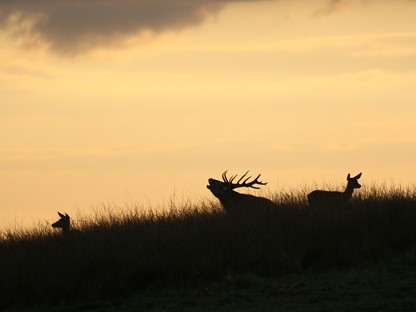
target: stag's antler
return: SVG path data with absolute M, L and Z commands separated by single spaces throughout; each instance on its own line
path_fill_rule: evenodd
M 255 189 L 259 189 L 259 187 L 253 185 L 257 184 L 260 185 L 265 185 L 268 183 L 266 182 L 262 182 L 257 179 L 262 175 L 260 174 L 252 181 L 247 183 L 248 180 L 251 179 L 251 176 L 245 178 L 249 171 L 248 171 L 235 183 L 233 183 L 233 180 L 238 176 L 236 175 L 231 176 L 229 179 L 226 177 L 227 169 L 222 175 L 223 181 L 231 188 L 229 189 L 233 189 L 241 187 L 250 187 Z M 241 180 L 242 182 L 240 185 Z

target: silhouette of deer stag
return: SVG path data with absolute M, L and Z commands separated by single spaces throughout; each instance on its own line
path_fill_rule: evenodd
M 351 200 L 354 189 L 362 187 L 358 182 L 358 179 L 361 177 L 362 173 L 360 173 L 354 177 L 350 177 L 350 174 L 348 174 L 347 179 L 348 183 L 344 192 L 334 191 L 315 190 L 307 195 L 308 202 L 311 207 L 322 205 L 333 205 L 344 206 L 349 204 Z
M 59 212 L 58 213 L 59 217 L 60 215 L 60 220 L 59 220 L 52 224 L 52 227 L 55 228 L 60 228 L 62 232 L 62 234 L 67 234 L 70 230 L 70 217 L 67 213 L 63 214 Z
M 229 178 L 226 177 L 227 171 L 225 171 L 222 175 L 223 182 L 212 178 L 209 178 L 207 188 L 211 191 L 214 196 L 218 198 L 224 209 L 227 214 L 234 215 L 240 214 L 246 212 L 263 211 L 263 209 L 267 209 L 275 207 L 274 203 L 269 199 L 252 195 L 235 192 L 234 189 L 244 187 L 256 189 L 260 189 L 257 185 L 265 185 L 268 183 L 257 180 L 260 178 L 261 174 L 260 174 L 250 182 L 251 176 L 246 177 L 249 171 L 247 171 L 235 184 L 234 181 L 238 175 L 234 175 Z

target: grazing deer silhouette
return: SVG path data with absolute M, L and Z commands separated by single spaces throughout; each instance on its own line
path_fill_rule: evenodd
M 55 228 L 60 228 L 62 232 L 62 234 L 65 234 L 69 232 L 70 230 L 70 217 L 66 212 L 65 215 L 59 212 L 58 213 L 59 217 L 60 215 L 60 220 L 59 220 L 52 224 L 52 227 Z
M 351 200 L 354 189 L 362 187 L 358 182 L 358 179 L 361 177 L 362 173 L 360 173 L 354 177 L 350 177 L 350 174 L 348 174 L 347 179 L 348 183 L 344 192 L 334 191 L 315 190 L 307 195 L 308 202 L 310 206 L 327 205 L 347 205 Z
M 238 175 L 234 175 L 229 178 L 226 177 L 227 171 L 225 171 L 222 175 L 223 182 L 212 178 L 209 178 L 207 188 L 211 191 L 214 196 L 218 198 L 226 213 L 232 215 L 240 214 L 244 212 L 249 212 L 275 207 L 274 203 L 269 199 L 248 194 L 242 194 L 234 191 L 234 189 L 244 187 L 258 189 L 260 188 L 254 185 L 266 185 L 268 182 L 262 182 L 258 180 L 261 175 L 260 173 L 255 179 L 250 182 L 247 181 L 252 178 L 250 177 L 245 178 L 249 171 L 248 171 L 235 183 L 233 182 Z

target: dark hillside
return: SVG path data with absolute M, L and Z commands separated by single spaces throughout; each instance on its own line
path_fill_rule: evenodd
M 375 188 L 360 193 L 348 208 L 327 207 L 311 209 L 305 205 L 304 194 L 291 193 L 275 195 L 276 209 L 266 214 L 256 213 L 256 206 L 250 215 L 232 218 L 223 213 L 218 205 L 210 203 L 192 204 L 160 214 L 148 212 L 144 213 L 134 209 L 99 215 L 92 219 L 78 223 L 78 229 L 62 237 L 48 228 L 4 232 L 0 244 L 0 308 L 16 307 L 47 303 L 52 304 L 84 299 L 93 300 L 123 296 L 152 287 L 179 287 L 223 280 L 226 275 L 253 274 L 265 277 L 328 271 L 334 269 L 342 269 L 366 267 L 387 258 L 414 253 L 416 245 L 416 198 L 414 189 L 398 189 L 390 190 Z

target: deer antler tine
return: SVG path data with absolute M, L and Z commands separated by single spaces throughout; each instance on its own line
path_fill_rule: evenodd
M 252 177 L 250 176 L 248 177 L 244 180 L 242 184 L 244 184 L 242 185 L 246 184 L 246 182 Z M 252 182 L 249 182 L 250 185 Z M 253 182 L 254 182 L 254 181 L 253 180 Z
M 259 174 L 254 181 L 258 184 L 265 185 L 269 182 L 264 182 L 258 181 L 258 178 L 262 175 L 260 174 Z
M 229 180 L 230 183 L 234 182 L 233 181 L 237 176 L 237 174 L 236 174 L 232 176 L 231 177 Z M 238 183 L 238 182 L 237 181 L 237 183 Z
M 226 176 L 226 174 L 228 170 L 227 170 L 223 172 L 222 177 L 224 182 L 228 182 L 228 180 Z
M 247 175 L 249 171 L 247 171 L 237 182 L 238 185 L 242 179 Z M 250 177 L 245 180 L 246 182 Z
M 265 185 L 268 183 L 266 182 L 262 182 L 258 180 L 261 175 L 260 173 L 253 181 L 248 183 L 249 186 L 250 184 L 250 187 L 257 189 L 259 189 L 259 187 L 253 186 L 254 184 Z
M 247 177 L 247 174 L 250 172 L 248 171 L 242 175 L 236 183 L 233 183 L 233 182 L 237 176 L 238 175 L 232 175 L 230 179 L 226 179 L 225 174 L 224 172 L 223 178 L 225 183 L 229 183 L 229 187 L 232 189 L 243 187 L 250 187 L 255 189 L 259 189 L 259 187 L 257 186 L 253 186 L 256 184 L 261 185 L 265 185 L 268 183 L 266 182 L 262 182 L 258 180 L 261 175 L 260 173 L 255 179 L 254 178 L 251 182 L 249 181 L 252 177 L 251 176 Z

